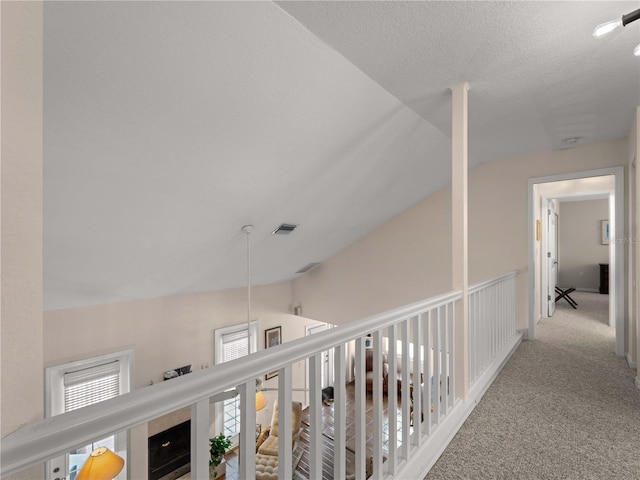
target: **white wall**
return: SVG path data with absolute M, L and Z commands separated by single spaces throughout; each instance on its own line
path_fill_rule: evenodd
M 247 291 L 243 288 L 167 297 L 44 312 L 44 367 L 130 348 L 135 350 L 135 388 L 142 388 L 153 382 L 163 381 L 163 372 L 189 364 L 195 369 L 214 363 L 214 329 L 225 326 L 245 322 L 247 318 Z M 305 325 L 318 322 L 290 314 L 291 296 L 291 283 L 284 283 L 252 287 L 252 318 L 260 320 L 258 349 L 264 348 L 264 330 L 281 325 L 283 343 L 305 335 Z M 147 437 L 189 418 L 189 411 L 181 411 L 134 430 L 131 436 L 130 459 L 127 463 L 130 478 L 147 478 Z M 304 387 L 305 379 L 304 362 L 293 365 L 293 387 Z M 257 422 L 267 424 L 271 415 L 272 401 L 258 414 Z M 271 379 L 265 386 L 277 386 L 277 379 Z
M 1 368 L 1 433 L 3 437 L 22 425 L 36 421 L 43 416 L 43 385 L 42 364 L 43 358 L 42 297 L 42 2 L 2 2 L 0 7 L 1 23 L 2 100 L 1 117 L 1 235 Z M 37 466 L 11 478 L 41 478 L 43 474 L 42 466 Z
M 599 263 L 609 263 L 609 246 L 601 243 L 601 221 L 609 218 L 609 209 L 608 200 L 596 200 L 574 201 L 561 202 L 558 224 L 559 244 L 558 254 L 559 262 L 559 285 L 574 287 L 578 290 L 598 292 L 600 283 L 600 274 Z
M 445 188 L 426 198 L 326 261 L 318 268 L 294 280 L 294 303 L 302 305 L 305 314 L 315 319 L 339 324 L 449 290 L 451 285 L 450 208 L 450 188 Z M 529 178 L 623 165 L 627 163 L 627 139 L 621 139 L 581 146 L 571 149 L 502 160 L 483 164 L 469 171 L 469 280 L 471 284 L 514 270 L 524 273 L 528 270 L 527 236 L 528 232 L 528 214 L 527 183 Z M 516 283 L 518 329 L 526 329 L 528 314 L 528 288 L 526 275 L 518 275 Z

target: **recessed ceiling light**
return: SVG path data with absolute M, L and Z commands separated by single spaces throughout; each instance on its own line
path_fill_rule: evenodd
M 272 234 L 278 234 L 283 235 L 290 234 L 297 226 L 298 225 L 291 224 L 287 224 L 283 223 L 272 232 Z

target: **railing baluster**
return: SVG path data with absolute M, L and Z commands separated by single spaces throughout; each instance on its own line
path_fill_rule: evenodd
M 239 466 L 240 472 L 240 478 L 255 478 L 255 460 L 256 440 L 255 433 L 256 429 L 255 398 L 255 390 L 256 386 L 255 379 L 238 387 L 240 394 L 240 418 L 241 422 L 239 447 L 240 455 Z M 208 478 L 204 477 L 196 476 L 192 478 Z
M 334 367 L 335 369 L 334 380 L 334 478 L 339 479 L 345 478 L 346 474 L 346 427 L 345 410 L 346 412 L 345 397 L 346 392 L 345 385 L 345 344 L 338 344 L 334 350 L 335 354 Z
M 415 316 L 412 321 L 413 365 L 413 398 L 412 402 L 413 410 L 413 427 L 412 444 L 418 447 L 421 443 L 422 437 L 421 431 L 422 423 L 421 418 L 423 410 L 422 406 L 421 383 L 421 351 L 420 316 Z
M 398 409 L 397 394 L 397 327 L 395 323 L 388 327 L 388 366 L 389 368 L 387 397 L 388 401 L 388 449 L 387 472 L 395 476 L 397 468 L 398 432 L 398 417 L 397 413 Z
M 423 335 L 424 355 L 423 363 L 424 379 L 424 395 L 422 400 L 424 427 L 425 433 L 428 437 L 431 433 L 431 411 L 432 405 L 431 384 L 432 372 L 431 359 L 432 353 L 430 332 L 431 314 L 431 310 L 421 315 L 423 323 L 422 331 Z
M 382 463 L 383 459 L 382 450 L 382 434 L 383 412 L 383 405 L 382 398 L 383 394 L 382 383 L 382 347 L 381 334 L 380 330 L 376 330 L 373 334 L 373 347 L 374 369 L 374 373 L 373 396 L 373 437 L 372 441 L 373 470 L 373 479 L 378 479 L 382 478 Z M 378 367 L 377 371 L 375 368 L 376 364 Z M 367 475 L 363 475 L 363 480 Z
M 402 350 L 402 382 L 401 399 L 402 421 L 402 443 L 401 452 L 402 458 L 407 459 L 409 454 L 410 417 L 410 387 L 409 338 L 409 321 L 406 319 L 401 322 Z
M 468 360 L 469 382 L 470 386 L 474 385 L 475 379 L 474 369 L 475 337 L 475 333 L 474 312 L 473 305 L 475 296 L 473 293 L 469 293 L 469 299 L 468 306 L 469 304 L 468 319 L 469 336 L 468 341 L 469 351 Z
M 448 351 L 448 331 L 447 331 L 448 315 L 447 306 L 439 307 L 445 311 L 440 320 L 442 321 L 441 332 L 442 337 L 441 342 L 442 369 L 441 382 L 441 391 L 443 407 L 443 414 L 445 418 L 448 413 L 448 391 L 447 384 L 449 372 Z
M 365 372 L 365 355 L 363 337 L 358 337 L 355 342 L 355 371 L 357 372 L 355 378 L 355 402 L 354 406 L 355 416 L 355 445 L 356 449 L 355 456 L 355 479 L 360 480 L 365 480 L 366 462 L 366 402 L 365 377 L 361 372 Z M 380 363 L 374 352 L 373 359 L 374 382 L 378 380 L 376 372 L 376 365 Z
M 210 414 L 210 407 L 209 400 L 205 399 L 196 403 L 191 406 L 191 459 L 192 479 L 209 478 L 209 436 Z
M 290 364 L 278 370 L 279 379 L 278 384 L 278 478 L 288 479 L 292 477 L 292 415 L 292 367 Z M 245 479 L 251 477 L 241 477 Z
M 449 374 L 450 378 L 448 381 L 448 389 L 450 401 L 450 406 L 453 407 L 455 400 L 455 377 L 456 373 L 455 336 L 455 304 L 453 301 L 450 305 L 449 326 L 449 341 L 450 355 L 449 353 L 450 365 Z
M 435 418 L 434 422 L 436 425 L 440 423 L 441 403 L 441 393 L 440 389 L 441 373 L 441 356 L 440 352 L 441 348 L 440 341 L 440 308 L 436 308 L 433 312 L 436 316 L 433 320 L 433 340 L 434 370 L 433 374 L 434 380 L 434 390 Z
M 309 370 L 310 379 L 309 383 L 310 391 L 310 423 L 309 427 L 310 433 L 310 449 L 309 454 L 310 458 L 309 475 L 309 479 L 322 478 L 322 458 L 323 454 L 322 431 L 322 413 L 321 390 L 321 354 L 316 354 L 309 358 Z

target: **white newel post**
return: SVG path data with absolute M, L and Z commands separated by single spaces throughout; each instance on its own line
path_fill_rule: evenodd
M 209 436 L 210 414 L 209 400 L 205 399 L 196 403 L 191 406 L 191 478 L 198 479 L 209 479 Z
M 462 297 L 460 301 L 460 308 L 456 308 L 456 316 L 455 320 L 457 336 L 455 340 L 458 357 L 456 363 L 458 370 L 455 375 L 456 382 L 455 389 L 463 399 L 467 400 L 469 389 L 469 379 L 468 356 L 469 349 L 468 328 L 468 186 L 467 182 L 468 162 L 467 156 L 468 152 L 467 132 L 468 114 L 468 95 L 469 85 L 466 81 L 451 87 L 452 95 L 452 277 L 453 289 L 462 291 Z

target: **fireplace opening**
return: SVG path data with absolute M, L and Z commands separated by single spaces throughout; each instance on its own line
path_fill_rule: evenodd
M 181 476 L 190 471 L 190 453 L 191 429 L 190 425 L 191 421 L 188 420 L 184 422 L 152 436 L 148 440 L 148 476 L 149 480 L 172 480 Z

